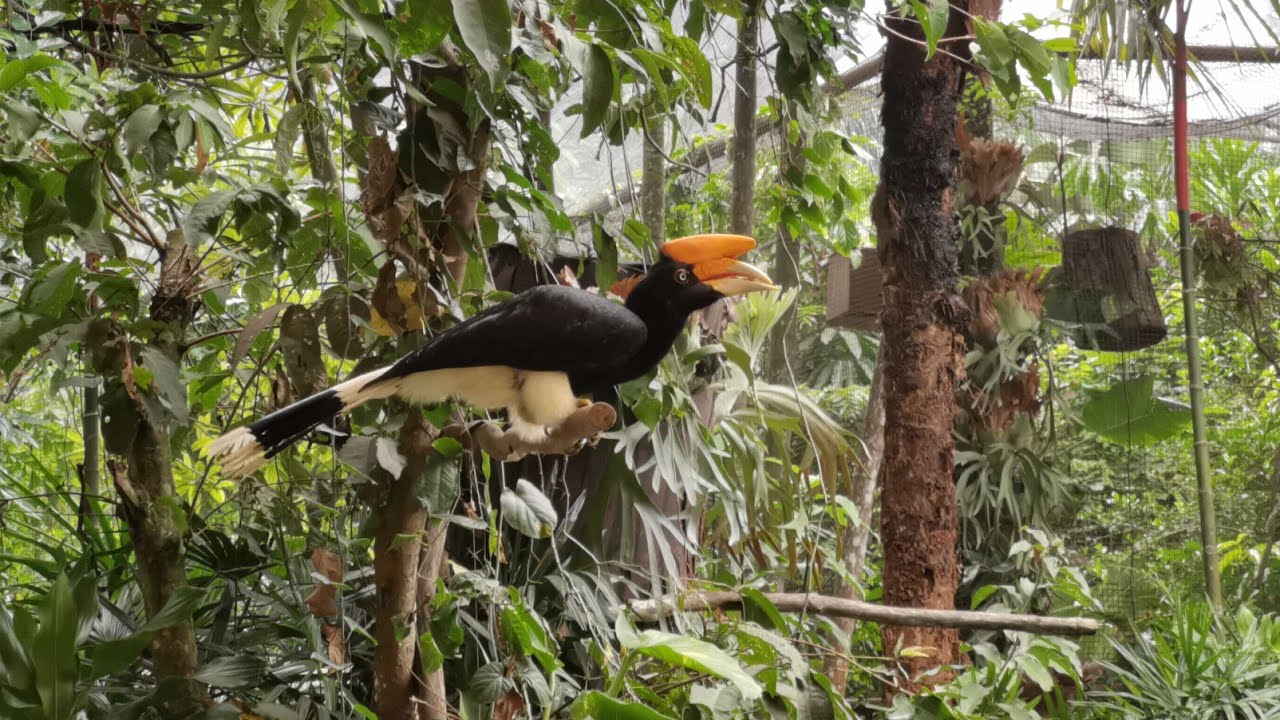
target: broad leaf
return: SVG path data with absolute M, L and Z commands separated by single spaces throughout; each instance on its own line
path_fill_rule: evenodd
M 530 538 L 537 539 L 551 537 L 558 520 L 558 516 L 552 504 L 538 488 L 524 479 L 519 479 L 515 491 L 504 490 L 500 501 L 504 520 L 518 531 Z
M 643 704 L 620 701 L 597 691 L 590 691 L 580 695 L 571 706 L 571 717 L 575 720 L 675 720 L 669 716 L 660 713 Z
M 511 49 L 512 28 L 513 24 L 511 10 L 506 0 L 452 0 L 455 20 L 464 44 L 475 56 L 478 63 L 492 79 L 496 80 L 505 68 Z
M 1117 383 L 1104 391 L 1090 393 L 1090 397 L 1082 409 L 1082 419 L 1087 429 L 1114 443 L 1142 445 L 1157 443 L 1172 437 L 1185 429 L 1191 420 L 1190 411 L 1170 401 L 1155 397 L 1153 393 L 1154 379 L 1151 375 Z
M 615 94 L 617 79 L 615 67 L 607 51 L 599 45 L 593 43 L 587 48 L 586 67 L 584 71 L 582 123 L 581 137 L 585 138 L 602 125 Z
M 74 714 L 77 665 L 76 641 L 79 625 L 79 615 L 70 583 L 64 574 L 59 576 L 47 593 L 40 607 L 40 625 L 31 648 L 35 671 L 35 683 L 46 720 L 62 720 L 71 718 Z
M 762 688 L 742 667 L 735 659 L 716 646 L 692 637 L 653 630 L 647 630 L 637 633 L 625 615 L 620 614 L 615 627 L 620 644 L 625 648 L 668 664 L 710 674 L 733 683 L 746 701 L 754 701 L 762 696 Z

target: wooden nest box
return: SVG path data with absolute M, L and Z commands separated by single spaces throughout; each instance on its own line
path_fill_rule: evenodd
M 1062 265 L 1046 300 L 1046 312 L 1052 318 L 1080 326 L 1074 332 L 1074 343 L 1081 348 L 1105 351 L 1132 351 L 1155 345 L 1167 337 L 1167 327 L 1152 284 L 1147 257 L 1142 250 L 1139 235 L 1131 230 L 1112 226 L 1071 232 L 1062 241 Z
M 859 250 L 860 262 L 856 268 L 850 259 L 838 254 L 832 256 L 828 264 L 826 321 L 830 325 L 868 332 L 879 332 L 879 316 L 883 305 L 883 279 L 876 249 L 872 247 Z

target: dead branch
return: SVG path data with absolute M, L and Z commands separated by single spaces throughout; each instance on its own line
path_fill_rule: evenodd
M 477 423 L 468 427 L 457 425 L 446 427 L 442 434 L 456 438 L 470 449 L 481 449 L 497 462 L 512 462 L 529 455 L 574 455 L 588 444 L 595 445 L 594 439 L 601 433 L 611 428 L 616 420 L 616 411 L 610 404 L 597 402 L 577 409 L 564 423 L 542 438 L 531 439 L 512 429 L 504 430 L 492 422 Z
M 1066 635 L 1092 635 L 1100 629 L 1100 622 L 1087 618 L 1060 618 L 990 612 L 945 610 L 884 606 L 851 599 L 804 593 L 762 593 L 779 611 L 791 613 L 807 612 L 832 617 L 845 617 L 891 625 L 911 627 L 936 627 L 966 629 L 1012 630 L 1043 634 Z M 742 596 L 736 592 L 693 592 L 682 596 L 665 596 L 655 599 L 633 601 L 626 606 L 632 616 L 642 621 L 653 622 L 679 612 L 691 612 L 712 609 L 733 609 L 743 606 Z

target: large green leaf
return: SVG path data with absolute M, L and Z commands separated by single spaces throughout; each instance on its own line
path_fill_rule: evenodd
M 478 63 L 493 79 L 497 79 L 505 68 L 511 49 L 512 28 L 513 24 L 511 10 L 506 0 L 452 0 L 455 20 L 464 44 L 474 55 Z
M 31 688 L 34 674 L 28 651 L 14 630 L 12 617 L 7 608 L 0 607 L 0 674 L 10 686 L 20 689 Z
M 1154 380 L 1153 376 L 1143 376 L 1116 384 L 1104 391 L 1092 392 L 1082 411 L 1082 419 L 1087 429 L 1114 443 L 1142 445 L 1157 443 L 1172 437 L 1185 429 L 1191 420 L 1190 410 L 1179 404 L 1153 396 Z
M 204 590 L 193 586 L 183 586 L 174 591 L 160 612 L 133 634 L 123 638 L 101 642 L 91 652 L 93 678 L 100 678 L 126 669 L 135 662 L 156 631 L 186 621 L 204 597 Z
M 100 165 L 96 159 L 88 158 L 77 164 L 69 171 L 66 182 L 64 197 L 69 219 L 84 228 L 101 228 L 104 215 L 104 210 L 102 193 L 103 181 Z
M 617 84 L 617 74 L 612 60 L 606 50 L 598 44 L 590 44 L 586 52 L 586 66 L 584 71 L 582 123 L 581 137 L 586 137 L 602 125 L 607 114 L 608 109 L 614 97 Z
M 675 720 L 668 716 L 660 713 L 643 704 L 620 701 L 597 691 L 590 691 L 580 695 L 571 706 L 571 717 L 575 720 Z
M 77 679 L 77 665 L 76 642 L 79 626 L 79 613 L 76 607 L 72 586 L 65 575 L 59 575 L 40 605 L 40 625 L 30 649 L 34 663 L 36 687 L 40 697 L 45 720 L 62 720 L 73 717 L 75 709 L 75 687 Z
M 696 638 L 653 630 L 636 632 L 625 615 L 620 613 L 615 627 L 620 644 L 625 648 L 668 664 L 710 674 L 733 683 L 746 701 L 754 701 L 762 696 L 762 688 L 742 667 L 739 662 L 716 646 Z
M 504 520 L 522 534 L 535 539 L 550 537 L 558 521 L 558 516 L 552 504 L 536 486 L 524 479 L 519 479 L 515 491 L 504 490 L 500 500 Z

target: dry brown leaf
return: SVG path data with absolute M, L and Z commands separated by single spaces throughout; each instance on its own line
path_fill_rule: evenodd
M 511 720 L 525 713 L 526 707 L 522 697 L 516 690 L 512 689 L 506 692 L 494 705 L 492 715 L 492 720 Z
M 124 367 L 122 371 L 122 380 L 128 395 L 133 399 L 137 399 L 138 395 L 134 373 L 135 364 L 128 343 L 123 343 L 124 351 Z
M 338 625 L 328 624 L 322 625 L 322 634 L 327 643 L 327 652 L 329 660 L 336 664 L 342 664 L 345 660 L 345 641 L 341 629 Z
M 577 277 L 573 270 L 567 265 L 562 267 L 557 277 L 557 281 L 561 285 L 580 289 L 580 285 Z
M 317 583 L 305 601 L 309 609 L 314 616 L 320 618 L 332 617 L 338 615 L 338 609 L 336 603 L 336 586 L 329 584 Z M 330 551 L 320 548 L 313 551 L 311 561 L 316 570 L 333 583 L 341 582 L 342 577 L 341 559 Z
M 959 174 L 966 202 L 976 205 L 986 205 L 1003 197 L 1013 190 L 1020 178 L 1025 158 L 1023 150 L 1011 143 L 985 140 L 981 138 L 970 138 L 966 147 L 961 148 Z

